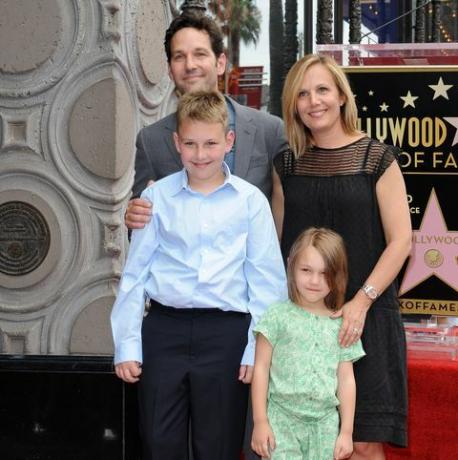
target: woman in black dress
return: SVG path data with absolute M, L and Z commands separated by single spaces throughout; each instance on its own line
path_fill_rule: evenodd
M 342 346 L 348 346 L 361 337 L 367 356 L 354 365 L 357 388 L 357 397 L 354 430 L 354 452 L 351 459 L 384 460 L 383 442 L 405 447 L 407 443 L 407 390 L 405 337 L 399 309 L 395 279 L 410 251 L 411 241 L 411 226 L 404 181 L 397 161 L 398 149 L 369 138 L 357 129 L 357 108 L 347 78 L 333 59 L 324 56 L 308 55 L 297 62 L 288 73 L 283 92 L 283 113 L 290 150 L 275 158 L 275 167 L 273 207 L 278 229 L 282 229 L 282 254 L 288 254 L 291 245 L 302 230 L 310 226 L 321 226 L 331 228 L 341 234 L 345 241 L 349 258 L 349 281 L 346 303 L 342 310 L 343 322 L 338 339 Z

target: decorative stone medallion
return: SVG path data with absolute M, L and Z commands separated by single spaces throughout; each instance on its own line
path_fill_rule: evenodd
M 41 213 L 34 207 L 27 203 L 19 201 L 11 201 L 0 204 L 0 273 L 12 276 L 21 276 L 31 272 L 41 265 L 48 253 L 50 246 L 50 232 L 46 221 Z

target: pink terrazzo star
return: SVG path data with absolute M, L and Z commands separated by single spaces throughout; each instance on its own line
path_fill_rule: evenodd
M 409 262 L 402 281 L 399 294 L 403 294 L 424 281 L 434 275 L 453 288 L 458 291 L 458 231 L 448 231 L 436 194 L 433 188 L 422 220 L 419 231 L 413 231 L 413 241 L 412 250 Z

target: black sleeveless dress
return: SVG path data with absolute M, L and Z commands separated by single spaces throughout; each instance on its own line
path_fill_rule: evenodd
M 354 143 L 338 149 L 312 148 L 296 160 L 291 150 L 277 156 L 274 161 L 275 168 L 281 179 L 285 198 L 285 213 L 281 246 L 285 260 L 294 241 L 303 230 L 311 226 L 331 228 L 342 236 L 345 242 L 349 260 L 349 281 L 346 298 L 351 299 L 362 286 L 378 260 L 386 245 L 376 197 L 376 182 L 393 161 L 397 161 L 398 149 L 365 137 Z M 397 286 L 393 282 L 369 309 L 362 337 L 366 356 L 354 364 L 357 392 L 357 397 L 353 440 L 363 442 L 387 442 L 399 446 L 407 446 L 407 381 L 405 336 L 397 298 Z

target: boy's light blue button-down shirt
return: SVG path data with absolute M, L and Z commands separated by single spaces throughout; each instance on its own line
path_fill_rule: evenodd
M 115 364 L 126 361 L 142 361 L 141 328 L 144 311 L 144 296 L 146 292 L 149 297 L 165 305 L 178 308 L 216 308 L 226 311 L 237 311 L 251 314 L 252 319 L 248 334 L 246 348 L 240 364 L 253 365 L 255 340 L 252 329 L 262 314 L 270 304 L 287 298 L 286 277 L 274 223 L 268 201 L 259 189 L 238 177 L 231 175 L 227 165 L 223 163 L 226 180 L 218 189 L 206 196 L 189 189 L 186 170 L 165 177 L 142 192 L 142 197 L 153 203 L 153 214 L 150 222 L 143 230 L 134 230 L 128 256 L 111 316 L 115 350 Z

